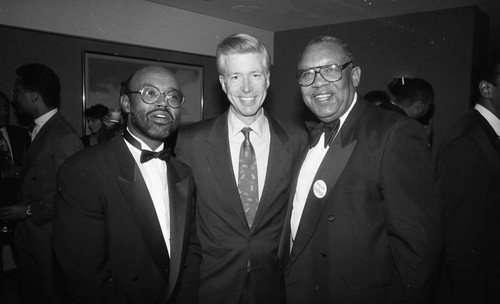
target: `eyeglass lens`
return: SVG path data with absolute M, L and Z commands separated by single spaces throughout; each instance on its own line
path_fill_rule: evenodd
M 174 90 L 167 92 L 163 93 L 158 89 L 154 87 L 144 87 L 141 91 L 141 96 L 144 102 L 150 104 L 157 102 L 161 95 L 164 95 L 167 101 L 170 106 L 175 108 L 180 107 L 184 100 L 184 99 L 180 92 Z
M 332 82 L 338 81 L 341 77 L 342 71 L 340 67 L 336 65 L 332 65 L 325 67 L 321 67 L 317 70 L 311 69 L 304 71 L 299 75 L 299 83 L 302 85 L 309 85 L 313 83 L 318 73 L 326 80 Z

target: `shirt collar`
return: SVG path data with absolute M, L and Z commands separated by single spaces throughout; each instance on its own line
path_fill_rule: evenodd
M 494 130 L 496 134 L 500 137 L 500 119 L 498 118 L 485 107 L 480 104 L 476 104 L 474 108 L 485 118 Z
M 58 108 L 54 108 L 41 116 L 35 119 L 34 120 L 34 121 L 36 125 L 41 127 L 51 118 L 58 112 Z
M 235 115 L 231 109 L 228 112 L 228 132 L 230 138 L 235 136 L 245 127 L 250 127 L 254 132 L 257 136 L 262 137 L 264 132 L 263 130 L 265 125 L 266 119 L 263 108 L 261 108 L 261 112 L 259 116 L 252 124 L 248 126 L 243 122 Z
M 339 129 L 339 131 L 341 127 L 345 121 L 355 104 L 356 104 L 357 100 L 357 92 L 355 92 L 353 100 L 348 110 L 339 118 L 340 122 Z

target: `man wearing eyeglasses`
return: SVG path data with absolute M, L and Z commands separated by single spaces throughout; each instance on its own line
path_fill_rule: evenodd
M 280 246 L 280 257 L 285 260 L 285 285 L 288 304 L 301 303 L 427 303 L 431 300 L 442 239 L 441 212 L 424 129 L 415 121 L 369 104 L 358 96 L 356 89 L 360 82 L 361 68 L 357 65 L 348 45 L 340 39 L 328 36 L 322 36 L 311 40 L 304 50 L 299 63 L 298 80 L 304 102 L 321 122 L 310 126 L 310 147 L 294 182 L 284 231 Z
M 56 203 L 55 234 L 54 240 L 57 257 L 63 269 L 71 301 L 79 303 L 185 303 L 195 303 L 198 278 L 199 253 L 192 219 L 194 211 L 193 181 L 186 167 L 174 159 L 164 147 L 164 140 L 175 131 L 179 121 L 180 108 L 184 100 L 177 81 L 170 71 L 160 66 L 147 66 L 137 71 L 129 78 L 126 89 L 120 99 L 122 110 L 127 113 L 127 127 L 122 133 L 107 141 L 81 152 L 63 164 L 58 175 L 58 197 Z

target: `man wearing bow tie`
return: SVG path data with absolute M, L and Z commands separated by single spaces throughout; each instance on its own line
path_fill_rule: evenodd
M 192 219 L 194 210 L 193 181 L 186 167 L 174 159 L 163 148 L 165 139 L 175 131 L 179 120 L 180 108 L 184 100 L 177 81 L 171 72 L 160 66 L 147 66 L 134 73 L 129 79 L 127 89 L 120 99 L 122 108 L 128 115 L 127 127 L 121 135 L 79 153 L 63 164 L 58 174 L 58 197 L 56 203 L 55 236 L 55 248 L 58 259 L 64 271 L 71 300 L 80 303 L 169 303 L 177 301 L 181 303 L 193 303 L 194 299 L 184 298 L 196 295 L 199 255 Z
M 321 122 L 310 133 L 310 148 L 292 185 L 291 198 L 280 248 L 280 256 L 284 261 L 285 285 L 288 304 L 305 303 L 427 303 L 431 298 L 442 240 L 441 213 L 431 162 L 431 156 L 426 144 L 426 133 L 418 123 L 401 115 L 370 105 L 357 94 L 356 88 L 360 82 L 361 68 L 357 65 L 348 45 L 339 39 L 327 35 L 312 39 L 302 54 L 297 75 L 304 102 Z

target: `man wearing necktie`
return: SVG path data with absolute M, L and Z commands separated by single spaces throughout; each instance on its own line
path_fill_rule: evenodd
M 438 151 L 436 161 L 436 169 L 443 199 L 445 231 L 444 257 L 439 296 L 440 299 L 450 299 L 449 303 L 500 303 L 500 133 L 500 49 L 494 49 L 481 61 L 476 86 L 477 103 L 451 128 Z
M 284 294 L 278 258 L 278 246 L 288 199 L 289 186 L 299 154 L 305 145 L 306 133 L 297 127 L 283 125 L 275 120 L 262 108 L 270 81 L 270 60 L 267 50 L 256 38 L 246 34 L 234 34 L 221 41 L 216 52 L 220 83 L 230 102 L 229 110 L 221 116 L 195 124 L 179 130 L 176 148 L 177 157 L 191 168 L 196 184 L 198 236 L 202 247 L 202 258 L 199 297 L 199 303 L 235 304 L 246 303 L 283 303 Z
M 164 141 L 175 131 L 179 121 L 180 109 L 184 99 L 174 74 L 162 66 L 147 66 L 135 72 L 129 79 L 126 89 L 120 99 L 122 110 L 128 114 L 127 128 L 110 140 L 78 153 L 62 165 L 58 175 L 58 197 L 56 203 L 55 234 L 54 238 L 56 254 L 64 273 L 70 301 L 83 303 L 195 303 L 198 278 L 199 256 L 194 223 L 194 184 L 187 168 L 169 155 L 169 151 L 164 150 Z
M 304 102 L 321 122 L 316 126 L 310 126 L 310 148 L 301 163 L 290 192 L 290 202 L 279 250 L 280 258 L 285 261 L 284 272 L 287 303 L 430 303 L 436 276 L 442 238 L 441 215 L 437 189 L 433 175 L 430 152 L 427 147 L 425 130 L 417 122 L 401 115 L 370 105 L 357 94 L 356 89 L 360 82 L 361 68 L 357 65 L 348 45 L 341 40 L 330 36 L 320 36 L 310 41 L 301 56 L 297 76 Z
M 58 109 L 61 102 L 60 94 L 61 86 L 58 76 L 53 70 L 43 64 L 35 63 L 30 63 L 16 69 L 16 79 L 12 93 L 14 98 L 13 105 L 17 112 L 31 116 L 37 126 L 37 133 L 32 135 L 32 140 L 22 162 L 20 177 L 21 188 L 16 204 L 5 207 L 0 212 L 3 219 L 16 220 L 15 241 L 18 254 L 19 294 L 20 303 L 65 303 L 61 296 L 61 289 L 57 280 L 58 270 L 53 249 L 53 229 L 54 203 L 57 189 L 56 184 L 56 173 L 61 164 L 72 155 L 83 148 L 80 137 L 71 124 L 63 118 Z

